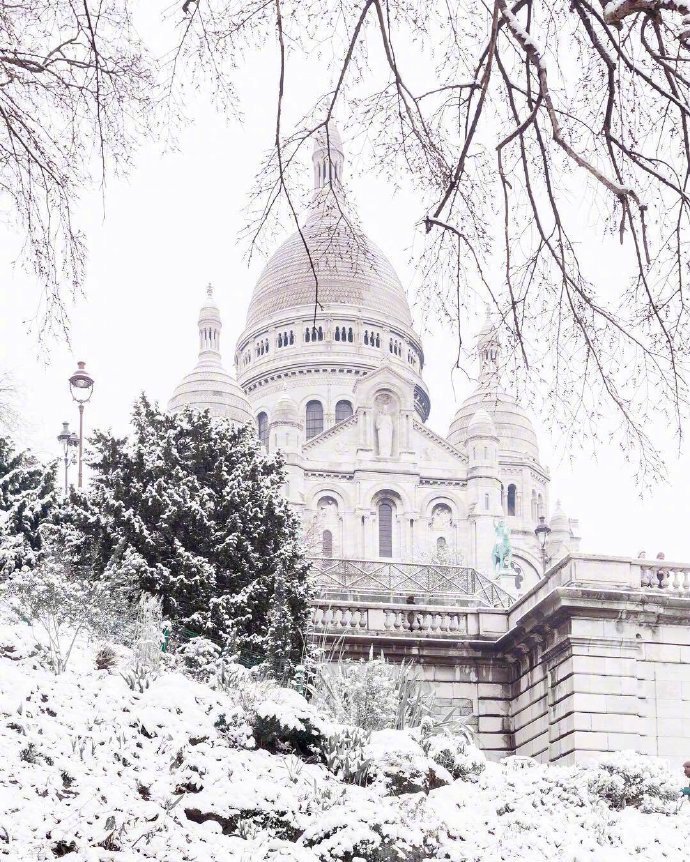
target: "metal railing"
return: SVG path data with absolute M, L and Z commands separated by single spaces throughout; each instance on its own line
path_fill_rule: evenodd
M 319 588 L 325 592 L 377 594 L 383 593 L 393 596 L 405 596 L 412 595 L 433 603 L 434 596 L 476 599 L 483 606 L 507 609 L 517 600 L 492 580 L 472 568 L 428 563 L 408 563 L 381 561 L 311 558 L 310 562 Z

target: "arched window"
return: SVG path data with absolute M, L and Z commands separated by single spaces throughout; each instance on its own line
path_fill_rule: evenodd
M 331 558 L 333 555 L 333 536 L 331 530 L 324 530 L 322 534 L 322 556 L 326 558 Z
M 264 412 L 260 412 L 257 417 L 257 429 L 259 438 L 264 447 L 268 450 L 269 439 L 268 418 L 267 414 Z
M 339 327 L 336 326 L 335 329 L 335 339 L 336 341 L 340 341 L 340 331 Z
M 310 330 L 311 329 L 307 328 L 305 330 L 305 342 L 310 342 Z
M 383 500 L 379 505 L 378 510 L 379 534 L 379 556 L 385 558 L 392 558 L 393 554 L 393 506 L 391 502 L 387 500 Z
M 543 499 L 541 493 L 537 496 L 537 516 L 540 517 L 545 514 L 544 509 Z
M 347 400 L 341 400 L 336 403 L 335 416 L 336 423 L 341 422 L 349 418 L 353 415 L 353 409 L 351 403 Z
M 352 343 L 353 341 L 353 330 L 350 326 L 350 328 L 348 328 L 348 342 Z
M 536 490 L 532 490 L 531 501 L 531 513 L 532 519 L 535 523 L 538 519 L 538 510 Z
M 484 507 L 487 512 L 489 510 L 490 502 L 489 494 L 487 492 L 484 496 Z
M 510 516 L 516 516 L 516 494 L 517 490 L 515 484 L 511 484 L 508 486 L 507 499 L 507 514 Z
M 278 338 L 278 346 L 279 348 L 283 346 L 283 337 L 281 333 L 279 333 Z
M 364 335 L 364 344 L 367 345 L 369 344 L 369 340 L 368 331 L 365 330 Z
M 319 401 L 314 400 L 307 402 L 306 409 L 306 438 L 310 439 L 323 431 L 323 409 L 322 405 Z
M 379 334 L 376 334 L 375 343 L 376 348 L 380 347 L 380 338 Z
M 443 537 L 438 537 L 436 544 L 437 553 L 441 555 L 445 553 L 447 549 L 447 540 Z

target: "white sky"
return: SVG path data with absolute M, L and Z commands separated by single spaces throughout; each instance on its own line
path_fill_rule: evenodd
M 136 157 L 136 168 L 126 180 L 108 179 L 105 214 L 98 189 L 82 199 L 81 220 L 89 242 L 89 267 L 85 297 L 72 311 L 72 348 L 54 342 L 47 357 L 30 326 L 40 298 L 35 280 L 11 265 L 22 238 L 0 224 L 0 369 L 10 369 L 19 385 L 24 423 L 20 439 L 47 458 L 59 454 L 55 438 L 64 419 L 76 427 L 77 415 L 69 395 L 67 379 L 82 358 L 97 381 L 92 402 L 86 408 L 87 428 L 106 427 L 126 434 L 130 405 L 141 390 L 165 404 L 178 380 L 194 365 L 197 347 L 196 318 L 207 281 L 213 282 L 224 323 L 222 346 L 226 367 L 231 368 L 235 341 L 243 327 L 246 310 L 262 261 L 246 266 L 246 247 L 237 244 L 250 185 L 263 153 L 273 139 L 276 68 L 258 57 L 243 75 L 244 123 L 225 123 L 205 103 L 194 106 L 195 122 L 181 133 L 177 153 L 163 155 L 158 145 L 145 146 Z M 567 513 L 580 519 L 583 551 L 635 556 L 643 548 L 650 557 L 662 549 L 669 560 L 690 560 L 690 455 L 687 444 L 681 458 L 672 442 L 667 450 L 669 481 L 642 499 L 618 445 L 602 446 L 595 460 L 589 452 L 563 451 L 563 441 L 549 436 L 535 417 L 543 461 L 552 468 L 552 502 L 560 498 Z M 410 252 L 421 209 L 413 196 L 395 195 L 376 175 L 350 181 L 365 230 L 388 255 L 406 286 L 411 285 Z M 456 349 L 453 334 L 434 327 L 422 334 L 427 362 L 424 375 L 432 396 L 431 428 L 445 435 L 457 404 L 471 389 L 461 374 L 450 380 Z

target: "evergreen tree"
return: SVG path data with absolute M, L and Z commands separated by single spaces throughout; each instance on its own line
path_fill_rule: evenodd
M 286 617 L 271 635 L 273 641 L 280 639 L 286 667 L 300 660 L 310 594 L 308 566 L 301 553 L 298 521 L 280 492 L 285 480 L 281 456 L 268 456 L 250 429 L 233 430 L 227 421 L 210 418 L 209 412 L 183 411 L 175 415 L 166 414 L 142 396 L 134 406 L 132 438 L 117 438 L 108 433 L 97 433 L 91 440 L 92 487 L 87 495 L 74 494 L 66 516 L 70 523 L 72 553 L 101 577 L 119 558 L 142 589 L 162 598 L 164 614 L 194 632 L 223 643 L 234 642 L 244 656 L 265 659 L 272 611 L 278 601 Z
M 8 437 L 0 437 L 0 576 L 7 577 L 17 570 L 24 568 L 32 569 L 40 562 L 43 543 L 40 529 L 51 517 L 58 503 L 58 495 L 56 485 L 56 462 L 44 466 L 29 451 L 17 451 Z

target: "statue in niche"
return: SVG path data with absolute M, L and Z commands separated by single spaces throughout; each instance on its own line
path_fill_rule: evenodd
M 450 507 L 446 504 L 441 503 L 434 506 L 432 512 L 432 528 L 444 528 L 452 526 L 452 513 Z
M 382 395 L 377 400 L 378 410 L 376 416 L 375 423 L 375 427 L 377 435 L 378 451 L 379 456 L 388 458 L 392 457 L 393 443 L 393 429 L 392 400 L 389 395 Z

